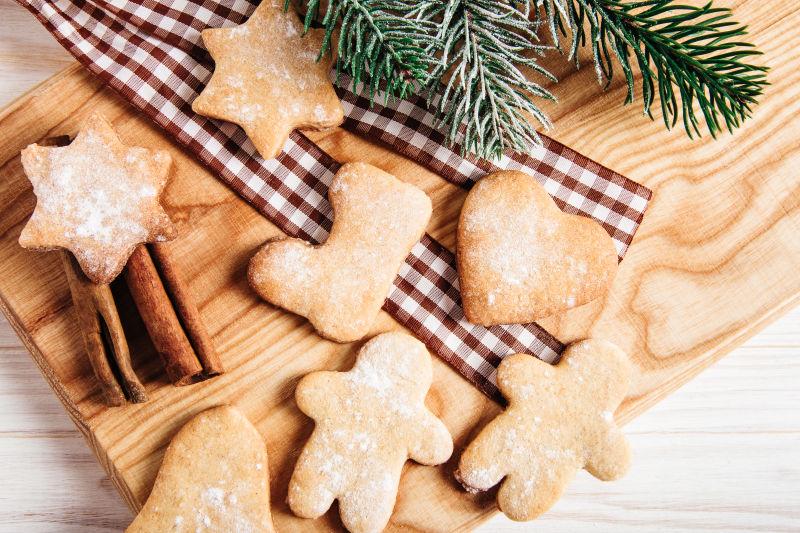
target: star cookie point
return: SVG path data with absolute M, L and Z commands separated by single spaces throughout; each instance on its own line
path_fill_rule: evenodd
M 19 241 L 23 247 L 37 249 L 65 248 L 73 253 L 84 272 L 94 283 L 108 283 L 119 274 L 136 245 L 145 242 L 168 240 L 175 237 L 176 230 L 158 200 L 168 180 L 172 159 L 167 151 L 128 146 L 122 143 L 110 123 L 101 114 L 92 114 L 70 145 L 62 147 L 31 145 L 22 151 L 21 158 L 25 172 L 32 184 L 37 201 L 33 214 L 21 233 Z

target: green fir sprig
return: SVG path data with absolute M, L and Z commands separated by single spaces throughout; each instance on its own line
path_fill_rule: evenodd
M 533 0 L 535 14 L 546 22 L 555 45 L 560 46 L 562 38 L 570 35 L 568 57 L 578 65 L 578 48 L 589 44 L 600 83 L 607 86 L 613 78 L 615 62 L 619 64 L 627 83 L 626 105 L 635 99 L 633 62 L 641 74 L 641 91 L 645 113 L 652 119 L 652 106 L 657 95 L 666 128 L 672 128 L 681 116 L 688 136 L 701 135 L 696 108 L 700 112 L 709 131 L 714 138 L 724 125 L 731 132 L 749 117 L 766 84 L 767 67 L 751 64 L 750 60 L 761 53 L 750 43 L 739 39 L 747 33 L 746 28 L 735 21 L 731 9 L 715 7 L 709 2 L 702 6 L 685 5 L 673 0 L 644 0 L 627 2 L 615 0 Z
M 365 81 L 372 97 L 382 84 L 390 95 L 403 97 L 413 91 L 415 85 L 429 85 L 431 73 L 438 63 L 437 58 L 431 54 L 431 44 L 436 30 L 433 21 L 408 16 L 416 7 L 416 2 L 405 0 L 328 0 L 324 13 L 320 13 L 320 0 L 303 0 L 305 7 L 304 25 L 307 32 L 315 21 L 320 21 L 325 31 L 319 57 L 329 52 L 334 45 L 334 33 L 338 39 L 338 43 L 335 47 L 338 71 L 344 71 L 352 77 L 354 86 Z M 289 4 L 289 0 L 285 0 L 285 9 Z
M 454 0 L 425 3 L 417 12 L 426 18 L 439 21 L 436 42 L 441 43 L 440 60 L 431 74 L 432 84 L 428 87 L 439 126 L 451 144 L 459 143 L 464 151 L 471 152 L 481 157 L 495 157 L 506 149 L 525 150 L 541 142 L 533 121 L 548 129 L 552 124 L 533 98 L 556 100 L 551 93 L 526 75 L 522 69 L 526 68 L 555 82 L 556 78 L 537 63 L 534 54 L 540 54 L 547 48 L 539 44 L 536 32 L 539 23 L 531 21 L 527 2 L 514 4 L 501 0 Z
M 412 92 L 427 93 L 438 123 L 448 140 L 481 157 L 496 157 L 505 149 L 525 150 L 539 141 L 535 125 L 547 128 L 551 124 L 539 106 L 540 101 L 555 99 L 536 79 L 555 79 L 535 60 L 546 48 L 537 38 L 537 29 L 544 25 L 554 47 L 561 49 L 578 66 L 579 48 L 590 47 L 599 82 L 607 87 L 613 79 L 615 66 L 621 70 L 627 84 L 626 104 L 635 101 L 637 69 L 640 76 L 644 111 L 650 118 L 657 98 L 665 125 L 670 129 L 681 119 L 688 136 L 701 135 L 701 120 L 714 137 L 724 128 L 733 131 L 748 117 L 767 83 L 767 68 L 750 62 L 761 53 L 743 39 L 747 28 L 733 20 L 732 10 L 711 5 L 693 6 L 669 0 L 329 0 L 322 14 L 319 0 L 298 0 L 304 6 L 306 29 L 317 19 L 327 31 L 320 54 L 330 51 L 336 35 L 337 68 L 351 75 L 355 83 L 365 82 L 372 98 L 382 85 L 389 95 L 402 97 Z

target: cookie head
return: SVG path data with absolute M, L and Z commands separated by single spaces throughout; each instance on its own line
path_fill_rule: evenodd
M 249 283 L 264 300 L 307 318 L 319 334 L 334 341 L 347 342 L 357 340 L 368 334 L 406 257 L 423 234 L 431 214 L 431 201 L 424 192 L 375 167 L 362 163 L 347 163 L 338 171 L 330 188 L 329 197 L 334 213 L 333 225 L 327 241 L 316 247 L 298 239 L 284 239 L 267 242 L 251 260 L 248 272 Z
M 617 479 L 626 472 L 630 461 L 630 451 L 626 440 L 614 420 L 614 412 L 622 401 L 630 385 L 632 370 L 626 355 L 612 343 L 590 339 L 569 345 L 556 367 L 528 355 L 519 354 L 506 357 L 498 368 L 498 386 L 508 402 L 508 408 L 488 424 L 466 448 L 459 462 L 458 477 L 468 491 L 482 491 L 502 482 L 497 498 L 499 508 L 513 520 L 530 520 L 542 514 L 558 500 L 577 470 L 584 468 L 600 480 Z
M 108 283 L 120 273 L 132 251 L 139 243 L 168 240 L 175 237 L 177 231 L 158 201 L 167 181 L 172 161 L 169 152 L 123 145 L 109 122 L 98 113 L 88 119 L 73 142 L 65 147 L 44 147 L 33 144 L 22 151 L 22 161 L 25 172 L 32 184 L 37 201 L 33 214 L 21 233 L 19 241 L 22 247 L 40 249 L 64 248 L 72 252 L 89 279 L 96 283 Z
M 221 406 L 202 412 L 187 423 L 172 440 L 166 452 L 151 493 L 139 514 L 125 533 L 147 533 L 172 531 L 249 532 L 275 533 L 270 510 L 270 499 L 267 451 L 263 440 L 253 425 L 239 411 L 227 406 Z
M 237 27 L 207 29 L 202 32 L 203 42 L 215 61 L 215 69 L 212 77 L 205 88 L 192 104 L 193 110 L 199 114 L 236 123 L 243 128 L 263 158 L 270 159 L 278 155 L 292 130 L 296 128 L 324 129 L 339 125 L 343 120 L 343 109 L 329 79 L 330 58 L 317 59 L 324 34 L 324 30 L 311 30 L 305 34 L 302 24 L 292 9 L 284 11 L 282 2 L 275 0 L 264 0 L 256 9 L 247 22 Z
M 289 487 L 288 502 L 295 515 L 313 519 L 325 513 L 335 499 L 339 500 L 340 515 L 345 526 L 350 532 L 370 532 L 383 530 L 391 515 L 404 462 L 410 458 L 422 464 L 433 465 L 446 461 L 452 452 L 452 438 L 444 425 L 424 406 L 424 399 L 431 382 L 431 357 L 420 341 L 404 333 L 392 332 L 379 335 L 362 346 L 352 370 L 345 372 L 315 372 L 303 378 L 296 389 L 297 406 L 315 421 L 315 427 L 298 460 Z
M 616 271 L 618 259 L 612 239 L 599 224 L 589 218 L 563 213 L 540 184 L 529 175 L 516 171 L 500 171 L 482 178 L 467 196 L 459 220 L 457 242 L 457 258 L 461 292 L 465 314 L 470 322 L 487 326 L 510 323 L 527 323 L 589 302 L 603 295 L 608 289 Z

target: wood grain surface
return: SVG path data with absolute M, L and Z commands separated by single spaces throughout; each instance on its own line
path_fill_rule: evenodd
M 772 75 L 785 81 L 774 106 L 747 128 L 763 128 L 715 143 L 690 143 L 679 136 L 666 134 L 625 109 L 616 119 L 604 114 L 619 112 L 614 105 L 596 115 L 558 119 L 559 133 L 594 131 L 602 123 L 623 123 L 616 152 L 603 140 L 557 138 L 656 189 L 656 201 L 608 302 L 574 312 L 551 326 L 566 340 L 594 331 L 631 348 L 643 370 L 638 393 L 626 406 L 627 417 L 639 411 L 790 305 L 798 293 L 792 267 L 798 264 L 797 229 L 796 133 L 775 117 L 796 112 L 796 74 L 784 57 L 783 71 Z M 19 135 L 2 139 L 2 205 L 14 200 L 15 206 L 3 210 L 2 277 L 14 273 L 15 295 L 3 284 L 2 296 L 15 304 L 15 320 L 26 323 L 48 364 L 62 384 L 62 391 L 94 440 L 115 462 L 114 477 L 130 501 L 140 501 L 154 473 L 158 454 L 172 428 L 149 419 L 179 413 L 181 421 L 206 403 L 232 397 L 256 418 L 271 447 L 279 450 L 272 462 L 284 462 L 298 436 L 279 431 L 270 436 L 281 420 L 293 425 L 300 417 L 289 398 L 292 387 L 268 384 L 290 382 L 310 368 L 348 366 L 353 350 L 315 340 L 302 321 L 259 305 L 236 278 L 231 280 L 254 245 L 275 230 L 189 161 L 180 160 L 178 176 L 169 193 L 172 212 L 188 231 L 176 247 L 182 251 L 206 317 L 213 317 L 215 338 L 235 371 L 204 393 L 176 394 L 159 380 L 158 369 L 142 355 L 141 367 L 165 412 L 125 412 L 129 424 L 139 426 L 120 439 L 121 421 L 101 409 L 91 392 L 86 366 L 73 368 L 78 355 L 69 326 L 69 301 L 62 298 L 63 283 L 49 253 L 35 256 L 9 246 L 33 204 L 29 189 L 19 178 L 19 163 L 13 148 L 54 132 L 72 132 L 87 106 L 107 108 L 126 138 L 153 144 L 164 142 L 156 132 L 80 74 L 71 71 L 56 86 L 3 118 L 3 127 L 16 124 Z M 433 196 L 439 215 L 430 231 L 452 245 L 452 220 L 464 193 L 405 161 L 341 132 L 320 139 L 324 147 L 343 160 L 357 158 L 373 161 L 422 186 Z M 495 409 L 450 370 L 437 362 L 437 387 L 429 399 L 462 441 L 477 423 L 476 411 Z M 410 468 L 402 483 L 414 494 L 400 499 L 397 519 L 447 528 L 457 523 L 436 521 L 415 503 L 432 500 L 426 477 L 436 469 Z M 758 14 L 775 41 L 787 35 L 786 29 L 774 28 L 798 15 L 763 11 L 750 1 L 739 6 L 742 12 L 751 7 L 751 23 Z M 448 506 L 448 516 L 457 520 L 489 509 L 488 501 L 462 501 L 461 496 L 436 502 Z M 217 228 L 224 221 L 241 241 L 210 264 L 227 235 L 196 236 L 205 227 Z M 267 336 L 289 334 L 263 354 L 256 345 Z M 585 73 L 578 73 L 564 81 L 576 92 Z M 153 456 L 136 456 L 130 445 L 154 451 Z M 432 480 L 453 491 L 447 477 L 435 475 Z M 623 148 L 629 144 L 646 147 L 642 154 Z M 575 111 L 599 108 L 577 103 Z M 671 144 L 682 156 L 664 152 Z M 650 172 L 639 169 L 660 161 Z M 392 327 L 387 317 L 378 327 Z M 597 154 L 610 149 L 607 159 Z M 778 71 L 780 61 L 769 62 Z

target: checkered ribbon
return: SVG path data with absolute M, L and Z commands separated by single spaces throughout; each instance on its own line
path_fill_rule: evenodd
M 211 62 L 199 39 L 201 29 L 242 23 L 255 7 L 245 0 L 113 0 L 17 0 L 30 10 L 67 50 L 101 80 L 156 123 L 287 234 L 317 243 L 326 240 L 331 224 L 332 211 L 327 199 L 328 186 L 340 165 L 299 132 L 293 132 L 277 159 L 262 160 L 240 127 L 193 114 L 190 104 L 211 76 Z M 413 249 L 400 272 L 383 307 L 487 395 L 498 397 L 494 382 L 497 363 L 508 353 L 528 352 L 548 361 L 554 361 L 564 346 L 536 324 L 483 327 L 468 323 L 462 315 L 454 255 L 427 234 Z M 639 224 L 651 192 L 548 139 L 546 145 L 531 155 L 503 157 L 500 167 L 524 170 L 541 181 L 563 209 L 596 218 L 614 238 L 621 257 Z M 345 88 L 339 87 L 348 118 L 346 128 L 377 138 L 456 183 L 467 186 L 494 167 L 487 162 L 461 157 L 443 146 L 421 101 L 396 100 L 370 109 L 368 103 Z

